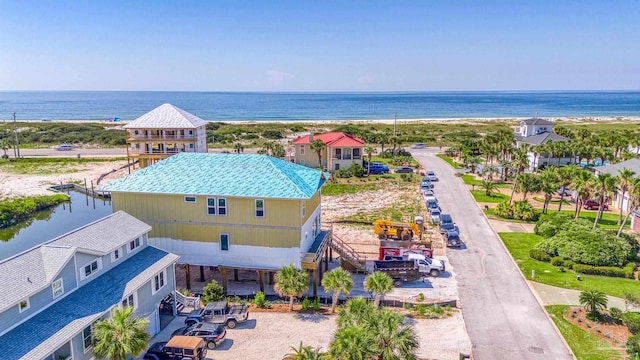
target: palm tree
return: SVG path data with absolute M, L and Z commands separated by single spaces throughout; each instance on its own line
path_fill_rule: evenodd
M 618 226 L 622 223 L 623 204 L 625 195 L 634 181 L 636 173 L 632 170 L 627 168 L 623 168 L 617 176 L 618 180 L 618 189 L 622 192 L 620 202 L 619 211 Z
M 515 192 L 518 185 L 518 181 L 520 176 L 525 169 L 529 166 L 528 155 L 527 157 L 528 147 L 524 147 L 526 148 L 519 149 L 514 153 L 512 158 L 511 165 L 514 170 L 515 170 L 516 174 L 512 190 L 509 201 L 509 204 L 511 204 Z
M 410 360 L 416 360 L 415 352 L 419 346 L 415 332 L 412 327 L 404 324 L 404 317 L 400 314 L 392 312 L 386 309 L 380 309 L 377 314 L 379 315 L 369 318 L 375 322 L 370 327 L 375 329 L 374 333 L 374 342 L 377 346 L 377 355 L 376 359 L 383 360 L 393 360 L 397 359 Z
M 595 182 L 594 193 L 598 195 L 599 206 L 597 214 L 594 221 L 593 230 L 595 230 L 602 215 L 604 207 L 604 204 L 609 194 L 616 189 L 616 178 L 610 174 L 606 173 L 602 173 L 597 177 L 595 178 Z
M 282 268 L 277 272 L 275 277 L 276 282 L 273 289 L 281 296 L 289 296 L 289 311 L 293 311 L 294 298 L 303 294 L 308 288 L 308 273 L 304 270 L 299 270 L 294 267 L 293 264 Z
M 94 326 L 93 350 L 96 356 L 113 360 L 126 360 L 128 355 L 135 357 L 141 352 L 146 349 L 150 337 L 147 332 L 148 320 L 134 317 L 132 316 L 133 310 L 132 306 L 121 309 L 116 308 L 112 318 L 98 321 Z
M 477 156 L 471 156 L 467 158 L 466 162 L 467 166 L 469 166 L 471 173 L 474 173 L 475 175 L 476 168 L 481 162 L 480 158 Z
M 629 198 L 627 206 L 627 212 L 623 221 L 620 226 L 616 236 L 620 237 L 624 227 L 627 222 L 629 217 L 640 205 L 640 179 L 634 178 L 629 187 L 628 194 Z
M 353 280 L 350 273 L 341 268 L 337 268 L 333 270 L 326 273 L 322 280 L 322 285 L 326 292 L 333 292 L 332 299 L 331 313 L 334 313 L 339 299 L 340 293 L 344 293 L 348 295 L 354 285 Z
M 340 360 L 367 360 L 374 359 L 376 352 L 376 345 L 372 334 L 365 328 L 357 326 L 340 329 L 334 334 L 334 337 L 329 346 L 329 355 L 331 359 Z
M 395 156 L 396 152 L 396 148 L 400 145 L 400 139 L 399 137 L 394 135 L 390 137 L 390 140 L 393 146 L 392 155 L 393 156 Z
M 557 183 L 558 187 L 562 188 L 563 190 L 560 195 L 560 201 L 558 209 L 558 212 L 560 212 L 562 208 L 562 204 L 564 200 L 565 190 L 571 183 L 575 174 L 580 170 L 577 166 L 574 165 L 558 168 L 557 173 Z
M 374 302 L 374 306 L 377 308 L 379 305 L 382 296 L 390 292 L 393 288 L 393 279 L 385 273 L 380 272 L 376 271 L 366 277 L 364 282 L 364 286 L 366 290 L 374 294 L 375 297 Z
M 381 147 L 381 152 L 384 152 L 384 149 L 385 145 L 389 143 L 389 136 L 385 133 L 379 133 L 377 136 L 377 140 Z
M 8 154 L 7 153 L 9 149 L 9 143 L 6 139 L 2 139 L 1 141 L 0 139 L 0 147 L 3 151 L 4 153 L 3 158 L 8 158 Z
M 539 176 L 540 184 L 540 191 L 544 193 L 545 195 L 542 213 L 547 213 L 549 203 L 553 195 L 556 191 L 558 187 L 558 179 L 557 175 L 556 168 L 552 167 L 546 167 Z
M 311 150 L 315 151 L 318 157 L 319 165 L 320 168 L 322 168 L 322 161 L 321 163 L 322 152 L 325 148 L 326 146 L 322 140 L 316 140 L 311 143 L 310 148 Z
M 590 314 L 598 314 L 599 310 L 606 309 L 608 300 L 606 294 L 600 291 L 596 290 L 585 290 L 580 293 L 579 300 L 581 305 L 588 309 Z
M 575 208 L 575 218 L 578 219 L 580 214 L 582 204 L 592 196 L 593 187 L 593 183 L 595 179 L 593 175 L 590 171 L 586 170 L 581 170 L 576 174 L 572 180 L 572 186 L 576 192 L 577 196 Z
M 483 180 L 481 184 L 481 188 L 486 191 L 485 192 L 486 196 L 492 196 L 492 193 L 495 192 L 498 187 L 499 186 L 495 183 L 490 181 Z
M 523 173 L 520 177 L 517 187 L 516 191 L 523 193 L 523 201 L 527 201 L 527 194 L 538 191 L 540 184 L 536 175 L 532 173 Z
M 374 153 L 376 153 L 376 149 L 375 148 L 371 146 L 366 146 L 368 147 L 365 147 L 364 152 L 367 154 L 367 158 L 368 164 L 371 164 L 371 160 Z M 367 166 L 367 174 L 369 177 L 370 173 L 370 166 Z
M 242 144 L 238 142 L 234 144 L 234 149 L 237 154 L 239 154 L 244 151 L 244 148 Z
M 375 313 L 376 309 L 373 304 L 362 297 L 356 297 L 347 301 L 346 304 L 339 309 L 337 322 L 338 328 L 344 328 L 357 325 L 366 320 L 366 317 L 371 316 Z
M 498 167 L 492 164 L 487 164 L 483 169 L 483 173 L 488 181 L 493 181 L 493 175 L 498 172 Z
M 320 348 L 314 348 L 308 345 L 303 347 L 302 340 L 298 348 L 291 346 L 290 348 L 292 352 L 289 353 L 284 356 L 283 360 L 320 360 L 324 358 L 324 356 L 321 352 Z

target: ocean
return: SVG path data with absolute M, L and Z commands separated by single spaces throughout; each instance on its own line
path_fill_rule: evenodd
M 132 120 L 164 103 L 170 103 L 209 121 L 302 121 L 347 120 L 406 119 L 479 118 L 505 118 L 538 116 L 543 117 L 612 117 L 640 116 L 640 91 L 563 91 L 499 92 L 444 92 L 300 93 L 214 92 L 196 92 L 54 91 L 24 92 L 0 92 L 0 120 L 11 120 L 14 112 L 18 120 L 110 120 L 117 118 L 124 120 Z

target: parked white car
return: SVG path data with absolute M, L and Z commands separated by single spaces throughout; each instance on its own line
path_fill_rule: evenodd
M 68 151 L 73 150 L 73 145 L 66 144 L 62 144 L 55 147 L 55 150 L 60 151 Z

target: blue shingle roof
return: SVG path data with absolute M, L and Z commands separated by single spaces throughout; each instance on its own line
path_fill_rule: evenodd
M 66 341 L 76 334 L 115 304 L 119 303 L 124 295 L 126 284 L 140 274 L 159 263 L 157 271 L 167 266 L 161 260 L 169 257 L 171 262 L 176 260 L 174 255 L 153 247 L 147 247 L 134 256 L 75 291 L 4 335 L 0 337 L 0 349 L 2 349 L 2 359 L 21 359 L 33 349 L 41 345 L 45 340 L 58 337 L 60 341 Z M 53 353 L 56 348 L 44 349 Z M 42 358 L 48 354 L 45 354 L 36 358 Z M 29 354 L 30 358 L 36 354 Z
M 238 197 L 292 199 L 307 199 L 312 197 L 320 188 L 329 176 L 329 174 L 310 168 L 265 155 L 253 154 L 218 154 L 196 153 L 180 153 L 98 188 L 105 191 L 166 194 L 207 195 Z

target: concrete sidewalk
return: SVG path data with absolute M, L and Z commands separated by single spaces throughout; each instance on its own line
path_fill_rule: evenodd
M 577 290 L 561 288 L 535 282 L 531 281 L 528 281 L 529 285 L 535 290 L 544 305 L 567 305 L 580 306 L 579 298 L 581 291 Z M 626 308 L 624 299 L 612 296 L 608 296 L 608 301 L 607 308 L 616 307 L 624 311 Z M 639 311 L 640 309 L 629 306 L 628 311 Z

